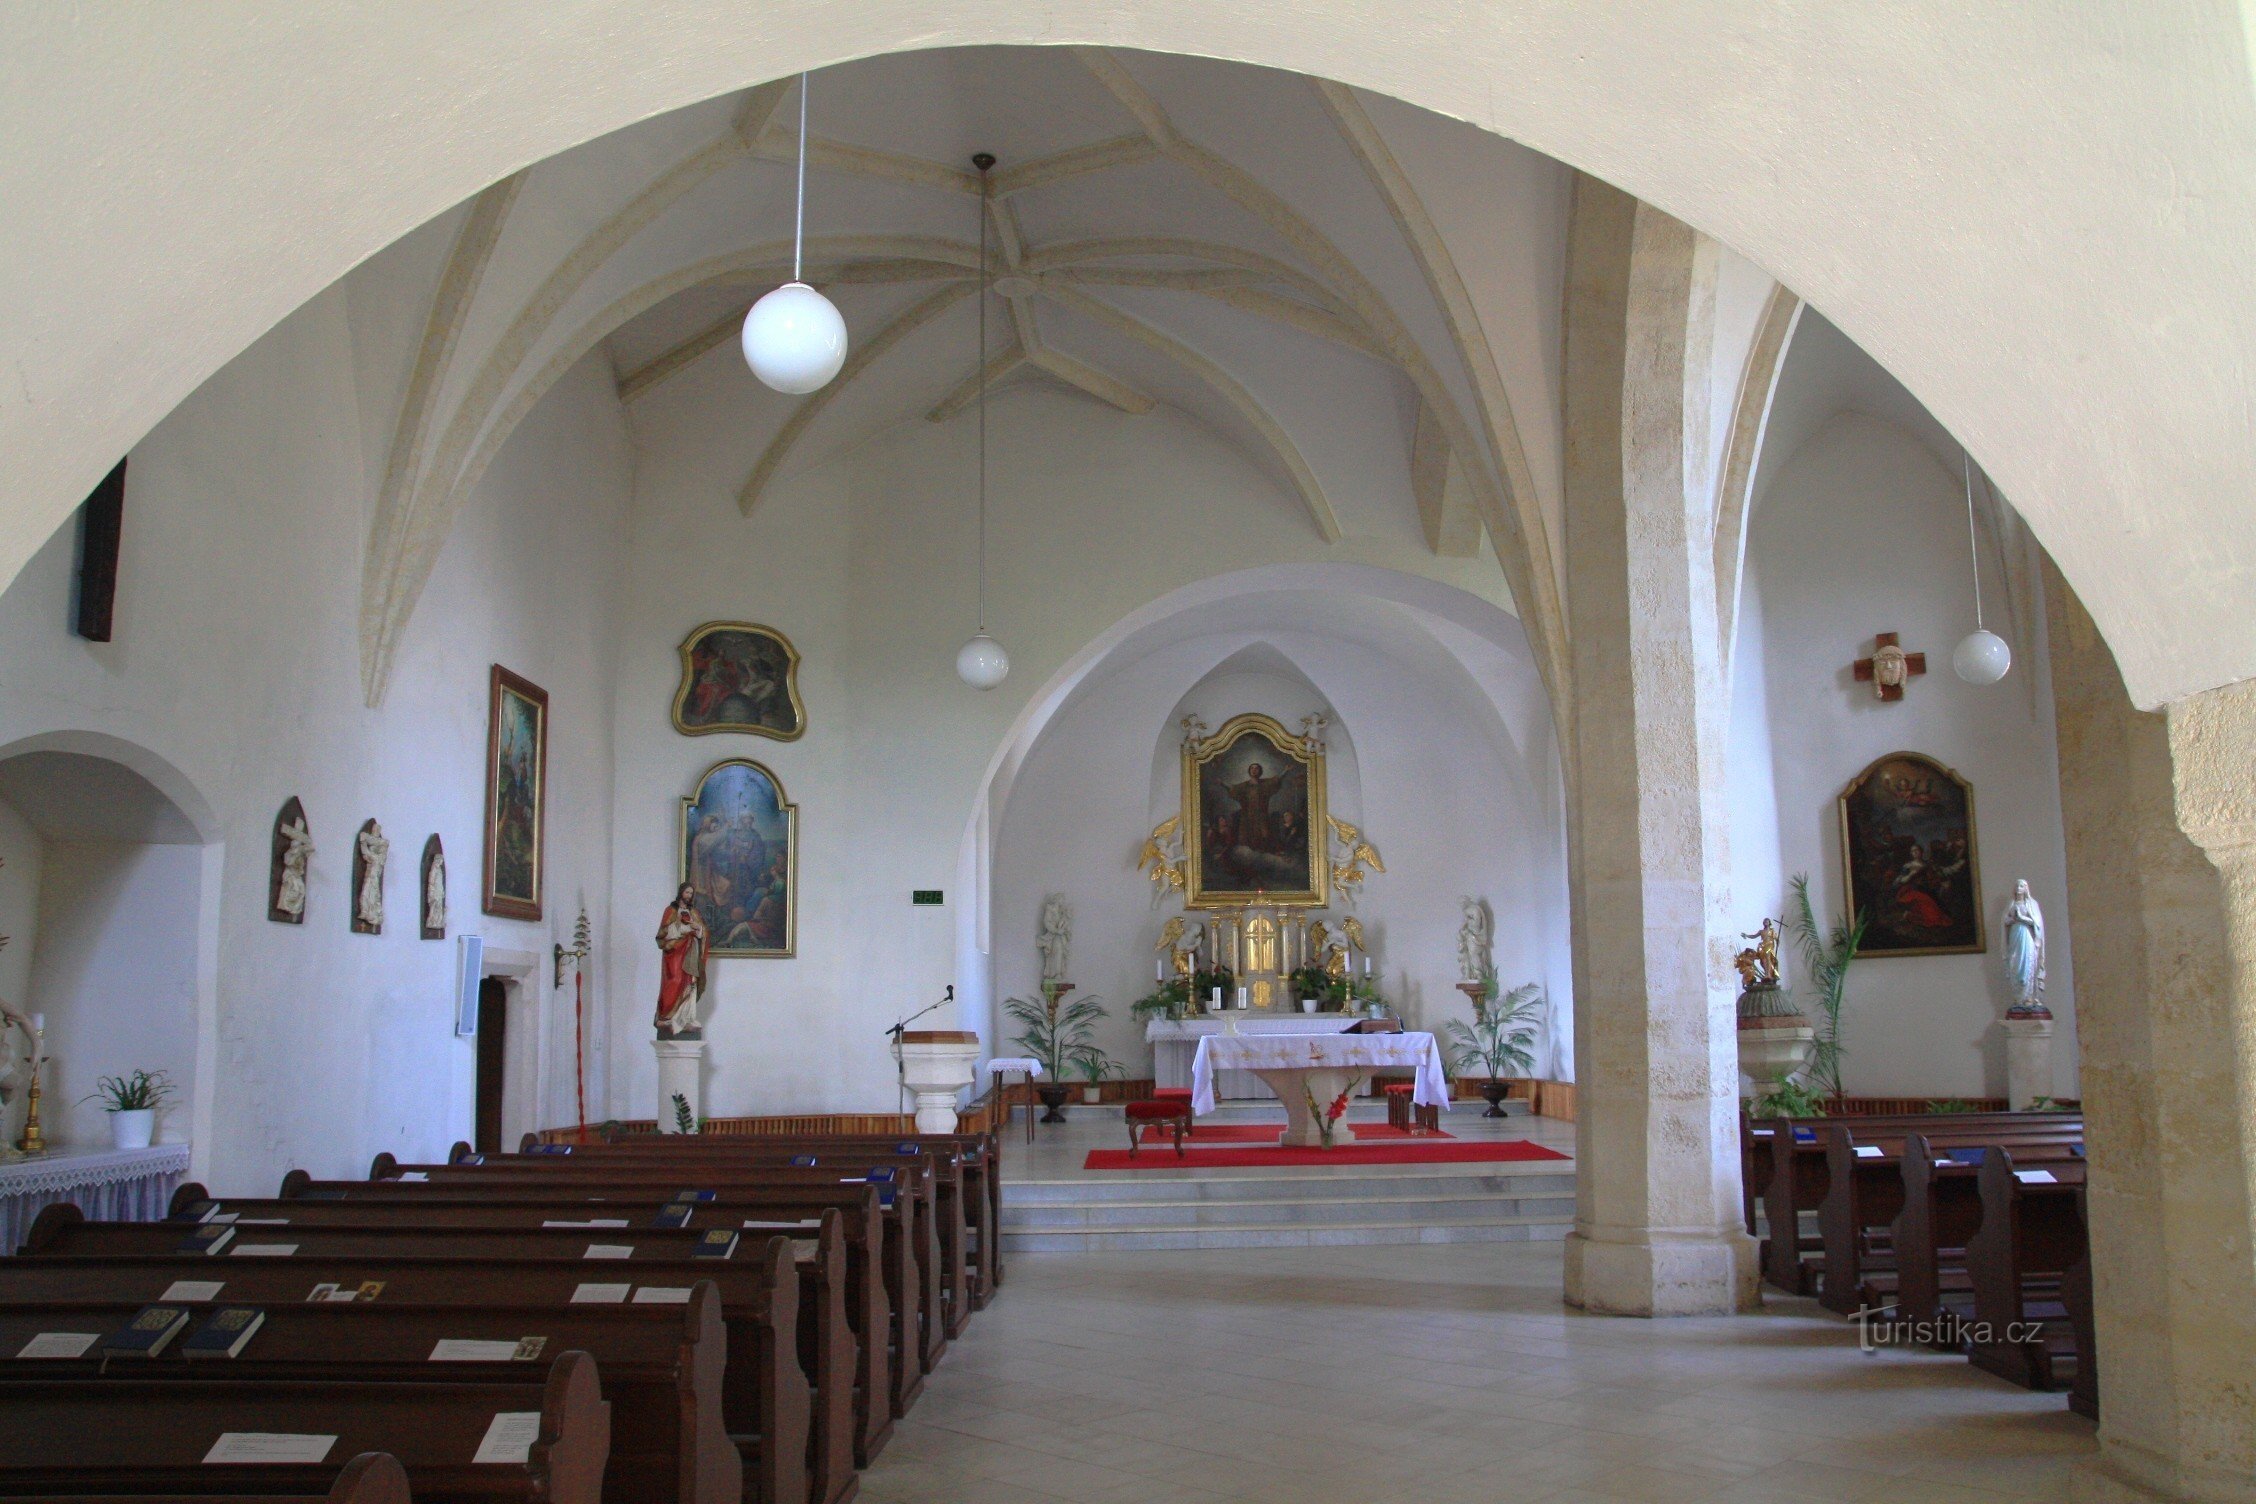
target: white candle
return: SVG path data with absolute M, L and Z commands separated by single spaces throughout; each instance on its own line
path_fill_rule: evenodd
M 1155 982 L 1164 982 L 1164 960 L 1155 957 Z
M 1211 1002 L 1214 1007 L 1219 1008 L 1222 1001 L 1222 987 L 1216 986 L 1212 989 Z

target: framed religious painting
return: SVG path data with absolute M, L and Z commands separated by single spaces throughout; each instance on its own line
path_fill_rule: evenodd
M 1981 905 L 1973 789 L 1951 769 L 1917 752 L 1894 752 L 1874 761 L 1853 780 L 1838 798 L 1845 881 L 1851 914 L 1861 912 L 1868 922 L 1859 956 L 1875 958 L 1980 952 L 1986 949 Z
M 716 958 L 784 958 L 795 954 L 795 915 L 797 812 L 772 771 L 748 759 L 731 759 L 715 764 L 702 775 L 693 794 L 680 801 L 678 882 L 692 887 L 710 938 L 709 955 Z
M 1296 736 L 1270 717 L 1249 713 L 1235 717 L 1209 736 L 1193 721 L 1182 750 L 1183 823 L 1186 866 L 1186 904 L 1193 908 L 1235 908 L 1256 902 L 1285 906 L 1323 906 L 1328 900 L 1324 747 L 1317 735 Z
M 545 854 L 545 780 L 549 698 L 546 691 L 497 664 L 490 675 L 482 906 L 485 913 L 503 917 L 536 920 L 542 918 L 542 884 Z
M 681 677 L 672 708 L 673 725 L 680 734 L 697 735 L 736 732 L 787 741 L 799 738 L 806 730 L 806 716 L 796 683 L 800 657 L 788 639 L 774 629 L 750 623 L 718 621 L 697 626 L 680 644 Z

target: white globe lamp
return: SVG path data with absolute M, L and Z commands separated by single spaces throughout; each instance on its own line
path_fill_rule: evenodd
M 1958 644 L 1953 655 L 1954 672 L 1965 682 L 1979 686 L 1995 684 L 2005 676 L 2011 667 L 2012 655 L 2010 647 L 2004 639 L 1985 629 L 1977 629 Z
M 994 689 L 1006 679 L 1010 666 L 1007 653 L 997 640 L 982 630 L 968 640 L 959 651 L 956 662 L 956 671 L 963 682 L 977 690 L 985 691 Z
M 757 379 L 776 391 L 797 396 L 817 391 L 838 375 L 849 347 L 846 325 L 837 308 L 822 293 L 802 282 L 785 283 L 759 299 L 748 312 L 740 335 L 744 357 Z

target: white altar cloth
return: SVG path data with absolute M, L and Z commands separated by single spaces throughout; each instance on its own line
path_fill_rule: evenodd
M 1270 1077 L 1272 1088 L 1296 1075 L 1368 1075 L 1378 1069 L 1414 1069 L 1414 1102 L 1448 1110 L 1448 1087 L 1443 1059 L 1434 1035 L 1424 1032 L 1357 1034 L 1304 1032 L 1216 1035 L 1201 1039 L 1193 1064 L 1193 1112 L 1202 1115 L 1215 1109 L 1214 1077 L 1219 1070 L 1252 1070 Z M 1287 1089 L 1277 1092 L 1290 1110 L 1306 1107 Z
M 190 1165 L 188 1144 L 160 1144 L 135 1150 L 57 1151 L 44 1156 L 0 1164 L 0 1253 L 15 1254 L 40 1209 L 65 1200 L 75 1203 L 92 1220 L 144 1221 L 164 1219 L 172 1192 Z
M 1181 1020 L 1157 1019 L 1148 1024 L 1144 1035 L 1153 1048 L 1155 1086 L 1190 1089 L 1193 1085 L 1194 1054 L 1201 1039 L 1226 1033 L 1225 1018 L 1236 1018 L 1238 1032 L 1249 1035 L 1341 1033 L 1359 1021 L 1355 1015 L 1339 1012 L 1306 1015 L 1234 1010 L 1220 1014 L 1203 1013 Z M 1217 1073 L 1214 1085 L 1216 1098 L 1270 1100 L 1275 1096 L 1267 1085 L 1250 1070 L 1222 1070 Z

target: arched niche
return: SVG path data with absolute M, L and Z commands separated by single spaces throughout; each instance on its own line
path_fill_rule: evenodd
M 175 1090 L 156 1123 L 159 1141 L 188 1141 L 200 1164 L 210 1112 L 217 939 L 217 894 L 223 855 L 209 805 L 176 768 L 138 745 L 90 732 L 36 736 L 0 749 L 0 928 L 12 941 L 0 954 L 0 999 L 44 1021 L 47 1065 L 42 1074 L 41 1128 L 50 1145 L 63 1152 L 108 1148 L 109 1124 L 99 1103 L 87 1100 L 100 1077 L 163 1070 Z M 11 1142 L 22 1133 L 26 1101 L 20 1092 L 5 1110 L 5 1133 Z M 7 1046 L 21 1053 L 21 1036 L 10 1035 Z

